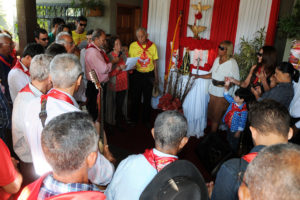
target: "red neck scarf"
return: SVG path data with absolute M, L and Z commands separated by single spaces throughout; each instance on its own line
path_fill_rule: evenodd
M 86 49 L 90 48 L 94 48 L 98 50 L 102 55 L 107 65 L 109 63 L 109 59 L 106 53 L 101 49 L 100 49 L 97 47 L 92 43 L 90 43 L 87 47 Z
M 247 107 L 245 103 L 244 104 L 241 110 L 239 107 L 240 106 L 238 106 L 234 103 L 232 103 L 232 107 L 231 109 L 226 115 L 224 119 L 226 125 L 230 128 L 231 128 L 231 123 L 234 113 L 237 112 L 247 111 Z M 241 116 L 241 113 L 238 113 L 239 116 Z
M 28 83 L 24 88 L 20 90 L 20 93 L 24 92 L 28 92 L 34 94 L 30 88 Z
M 69 96 L 62 92 L 55 89 L 52 89 L 48 94 L 44 95 L 41 96 L 41 104 L 42 102 L 42 101 L 48 98 L 49 96 L 56 99 L 64 101 L 73 105 L 74 105 L 73 101 L 72 100 Z
M 11 68 L 12 64 L 11 64 L 5 60 L 2 56 L 0 56 L 0 60 L 8 67 Z
M 247 162 L 249 163 L 257 156 L 258 152 L 253 152 L 248 154 L 247 154 L 242 157 L 242 159 L 243 159 Z
M 164 168 L 167 165 L 177 160 L 178 160 L 178 158 L 172 157 L 162 157 L 158 156 L 153 153 L 153 149 L 146 149 L 144 154 L 143 154 L 144 156 L 147 160 L 158 172 Z
M 151 41 L 147 39 L 146 42 L 146 47 L 144 48 L 142 44 L 138 41 L 137 40 L 137 44 L 141 47 L 139 48 L 143 49 L 143 53 L 144 53 L 152 46 L 153 42 L 151 42 Z
M 30 77 L 30 75 L 29 70 L 25 71 L 20 61 L 21 60 L 17 60 L 16 65 L 12 68 L 15 69 L 19 69 L 24 73 Z

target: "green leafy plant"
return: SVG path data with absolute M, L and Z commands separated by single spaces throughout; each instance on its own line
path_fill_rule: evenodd
M 265 28 L 261 28 L 260 30 L 255 33 L 255 38 L 251 40 L 246 40 L 243 36 L 241 39 L 239 54 L 235 54 L 234 57 L 236 60 L 239 67 L 241 80 L 244 80 L 247 76 L 251 67 L 257 63 L 257 58 L 256 54 L 259 50 L 264 44 L 265 38 Z
M 97 8 L 101 10 L 104 10 L 104 6 L 105 8 L 103 1 L 99 0 L 72 0 L 72 5 L 75 7 L 85 8 L 92 9 L 96 10 Z
M 297 0 L 297 1 L 293 10 L 292 14 L 288 16 L 281 17 L 278 22 L 278 31 L 281 37 L 285 37 L 297 39 L 300 39 L 300 0 Z

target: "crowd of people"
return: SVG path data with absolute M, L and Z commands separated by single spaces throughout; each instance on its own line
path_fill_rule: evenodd
M 40 27 L 34 31 L 35 43 L 29 43 L 18 57 L 12 37 L 7 31 L 1 31 L 0 36 L 0 158 L 2 162 L 0 169 L 0 199 L 92 199 L 248 199 L 298 199 L 300 195 L 299 185 L 300 181 L 300 147 L 296 144 L 287 143 L 292 137 L 297 144 L 297 131 L 300 126 L 300 118 L 298 87 L 299 72 L 288 62 L 277 63 L 276 49 L 271 46 L 263 46 L 257 54 L 257 64 L 253 66 L 245 80 L 240 81 L 239 68 L 233 56 L 233 44 L 229 41 L 222 41 L 218 47 L 218 55 L 209 73 L 205 75 L 193 75 L 197 78 L 212 79 L 209 88 L 208 118 L 210 122 L 210 134 L 218 132 L 221 123 L 227 128 L 227 140 L 233 152 L 237 153 L 241 136 L 246 128 L 250 129 L 254 147 L 250 152 L 242 157 L 228 160 L 221 165 L 214 182 L 206 184 L 201 174 L 190 162 L 178 161 L 178 154 L 188 142 L 187 132 L 188 124 L 184 115 L 177 111 L 165 111 L 157 115 L 152 130 L 150 122 L 152 89 L 158 82 L 158 54 L 156 45 L 148 39 L 147 31 L 143 28 L 136 29 L 136 40 L 126 49 L 118 36 L 107 35 L 102 29 L 86 30 L 88 19 L 81 15 L 75 22 L 75 30 L 61 18 L 53 18 L 50 33 Z M 123 123 L 134 126 L 140 121 L 151 131 L 156 146 L 151 149 L 146 149 L 143 154 L 130 155 L 115 168 L 116 161 L 104 139 L 103 151 L 99 151 L 99 118 L 104 116 L 106 123 L 117 127 L 120 131 L 124 131 Z M 126 71 L 126 61 L 128 57 L 139 57 L 134 69 Z M 90 73 L 95 71 L 103 93 L 102 99 Z M 102 101 L 102 108 L 103 115 L 99 116 L 100 101 Z M 132 106 L 128 108 L 128 100 Z

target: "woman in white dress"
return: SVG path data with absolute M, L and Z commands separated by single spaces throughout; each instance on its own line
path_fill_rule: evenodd
M 232 58 L 233 52 L 233 46 L 232 42 L 228 41 L 224 41 L 219 44 L 218 50 L 218 56 L 215 60 L 209 74 L 203 75 L 196 75 L 197 79 L 198 78 L 212 79 L 209 88 L 208 93 L 209 91 L 210 99 L 208 105 L 208 118 L 211 122 L 211 132 L 216 132 L 222 117 L 224 114 L 229 104 L 225 99 L 223 95 L 224 91 L 224 85 L 225 77 L 230 77 L 239 80 L 240 78 L 239 73 L 239 69 L 236 60 Z M 229 94 L 232 95 L 234 91 L 233 87 L 229 89 Z

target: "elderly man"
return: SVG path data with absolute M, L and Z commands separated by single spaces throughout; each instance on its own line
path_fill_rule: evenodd
M 65 32 L 60 32 L 56 37 L 55 43 L 60 44 L 64 46 L 68 54 L 69 53 L 74 53 L 75 49 L 75 47 L 72 37 L 69 33 Z
M 20 170 L 24 177 L 24 180 L 27 184 L 33 181 L 37 178 L 35 175 L 29 146 L 25 138 L 25 132 L 24 134 L 25 126 L 24 122 L 25 116 L 25 109 L 30 101 L 35 98 L 47 93 L 51 89 L 52 85 L 49 76 L 50 67 L 50 63 L 53 57 L 43 54 L 34 56 L 31 62 L 30 73 L 31 83 L 28 83 L 18 94 L 14 102 L 13 108 L 12 121 L 12 127 L 13 149 L 20 159 Z
M 38 28 L 38 29 L 34 31 L 34 35 L 36 43 L 42 45 L 45 49 L 48 46 L 49 40 L 48 34 L 46 30 L 41 28 Z
M 300 196 L 300 191 L 299 187 L 300 179 L 300 146 L 292 144 L 276 144 L 278 145 L 273 145 L 262 150 L 258 155 L 249 165 L 245 173 L 244 180 L 239 189 L 239 199 L 242 200 L 288 200 L 298 200 Z
M 71 199 L 71 197 L 77 199 L 105 199 L 105 195 L 101 192 L 97 186 L 89 182 L 88 171 L 96 163 L 98 148 L 98 136 L 94 126 L 93 122 L 88 115 L 82 112 L 69 112 L 56 117 L 47 124 L 43 130 L 41 138 L 43 151 L 47 160 L 53 169 L 53 172 L 45 175 L 33 183 L 27 186 L 20 195 L 19 199 L 34 199 L 41 200 L 59 195 L 58 197 L 61 198 Z
M 27 44 L 22 55 L 22 59 L 18 60 L 16 64 L 9 73 L 8 76 L 8 80 L 10 95 L 13 103 L 19 91 L 27 85 L 30 81 L 30 75 L 29 71 L 32 58 L 36 55 L 44 53 L 44 48 L 39 44 L 33 43 Z
M 12 67 L 13 59 L 10 55 L 12 53 L 13 49 L 13 42 L 10 36 L 6 34 L 2 33 L 0 33 L 0 66 L 1 70 L 0 71 L 0 77 L 1 81 L 0 85 L 2 90 L 4 86 L 4 90 L 3 93 L 4 93 L 7 100 L 9 101 L 11 100 L 9 92 L 8 80 L 7 80 L 9 72 Z
M 87 25 L 87 18 L 83 16 L 79 16 L 76 20 L 75 24 L 76 26 L 76 30 L 72 31 L 72 35 L 75 45 L 79 45 L 82 41 L 86 40 L 86 33 L 85 29 Z
M 227 161 L 223 164 L 218 172 L 212 194 L 212 200 L 219 199 L 227 199 L 225 200 L 237 199 L 237 195 L 238 189 L 240 185 L 240 181 L 248 165 L 261 149 L 262 149 L 266 146 L 282 143 L 287 143 L 292 136 L 293 132 L 289 126 L 290 122 L 290 118 L 288 110 L 282 105 L 272 100 L 264 100 L 257 103 L 250 107 L 249 114 L 250 129 L 255 147 L 250 151 L 250 153 L 244 156 L 240 159 L 231 159 Z
M 95 29 L 92 35 L 92 41 L 88 46 L 85 55 L 85 62 L 86 66 L 85 70 L 87 77 L 88 83 L 87 81 L 86 97 L 88 98 L 87 107 L 87 108 L 89 112 L 92 116 L 94 120 L 97 118 L 97 94 L 98 92 L 91 80 L 88 74 L 91 70 L 95 70 L 99 80 L 103 87 L 104 92 L 105 94 L 106 87 L 106 83 L 109 79 L 109 72 L 111 71 L 112 65 L 113 64 L 118 62 L 119 60 L 118 58 L 114 59 L 111 64 L 108 57 L 103 49 L 105 44 L 106 36 L 104 31 L 100 29 Z
M 41 175 L 53 169 L 51 167 L 45 158 L 41 146 L 41 134 L 44 124 L 46 125 L 53 118 L 64 113 L 76 111 L 80 111 L 78 107 L 79 107 L 76 101 L 73 97 L 73 95 L 80 85 L 82 78 L 82 69 L 79 60 L 75 55 L 69 54 L 56 55 L 50 64 L 50 78 L 53 84 L 53 89 L 48 92 L 48 94 L 32 100 L 28 105 L 25 111 L 25 135 L 30 147 L 32 159 L 36 174 Z M 115 167 L 102 155 L 98 154 L 97 161 L 93 168 L 89 171 L 92 182 L 98 184 L 105 185 L 110 182 Z M 109 151 L 107 146 L 106 146 L 104 154 L 109 158 Z
M 132 155 L 127 158 L 120 163 L 116 171 L 112 181 L 108 187 L 105 193 L 110 200 L 117 199 L 129 199 L 133 200 L 138 199 L 145 188 L 157 173 L 167 165 L 178 159 L 177 154 L 185 145 L 189 139 L 186 137 L 187 131 L 187 122 L 184 116 L 180 113 L 176 111 L 165 111 L 157 116 L 154 126 L 152 130 L 152 135 L 155 141 L 155 149 L 147 149 L 144 154 Z
M 134 125 L 138 121 L 139 117 L 139 106 L 141 101 L 141 97 L 143 94 L 143 121 L 149 128 L 150 123 L 151 100 L 152 94 L 153 84 L 158 84 L 158 74 L 157 63 L 158 55 L 156 45 L 148 39 L 148 34 L 144 28 L 139 28 L 136 32 L 136 34 L 138 41 L 132 43 L 129 48 L 129 57 L 140 57 L 137 63 L 136 68 L 133 75 L 133 81 L 132 79 L 133 84 L 131 86 L 133 95 L 132 104 L 135 105 L 131 107 L 133 107 L 131 119 Z
M 56 35 L 58 31 L 58 27 L 62 24 L 65 24 L 65 21 L 61 18 L 53 18 L 52 23 L 51 22 L 52 29 L 50 33 L 48 34 L 49 40 L 49 44 L 50 44 L 55 41 Z

